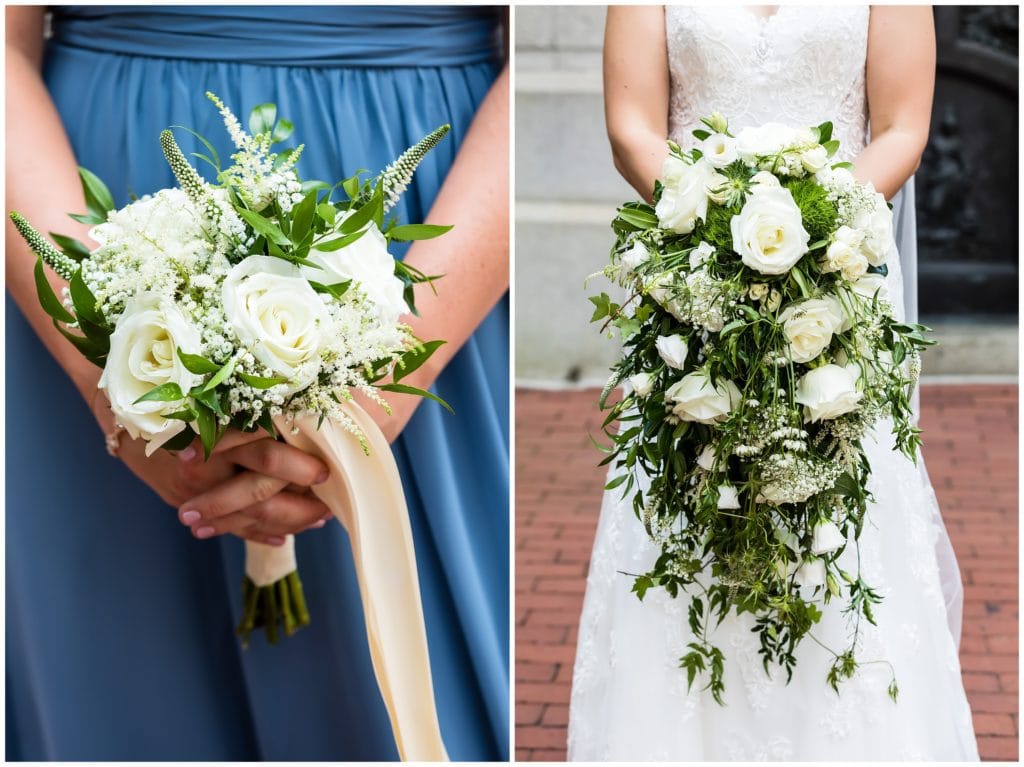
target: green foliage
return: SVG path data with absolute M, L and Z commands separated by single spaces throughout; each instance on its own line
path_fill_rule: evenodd
M 804 178 L 791 181 L 787 186 L 802 214 L 805 228 L 810 235 L 811 241 L 825 239 L 836 230 L 837 209 L 834 203 L 828 199 L 826 190 L 815 182 L 812 178 Z

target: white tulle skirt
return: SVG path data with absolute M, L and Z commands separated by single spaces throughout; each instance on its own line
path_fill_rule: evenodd
M 696 685 L 688 692 L 686 674 L 677 665 L 692 637 L 686 621 L 687 595 L 672 599 L 662 589 L 649 591 L 642 604 L 630 591 L 631 579 L 621 572 L 646 572 L 659 552 L 616 489 L 605 494 L 581 618 L 570 709 L 568 759 L 594 761 L 815 760 L 978 760 L 977 748 L 958 660 L 958 581 L 943 583 L 938 558 L 952 553 L 925 470 L 895 452 L 887 421 L 865 445 L 873 468 L 869 488 L 875 497 L 861 539 L 861 571 L 884 598 L 875 611 L 878 627 L 862 623 L 858 658 L 892 663 L 900 690 L 897 703 L 886 695 L 892 672 L 886 663 L 865 664 L 835 692 L 825 683 L 832 656 L 808 638 L 798 648 L 798 665 L 788 686 L 783 671 L 764 672 L 751 616 L 730 614 L 710 638 L 726 655 L 724 707 Z M 834 600 L 813 633 L 827 645 L 842 650 L 850 637 L 848 623 Z M 856 557 L 851 545 L 842 557 Z

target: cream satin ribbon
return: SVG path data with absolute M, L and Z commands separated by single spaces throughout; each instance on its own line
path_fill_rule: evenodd
M 289 424 L 280 416 L 274 422 L 286 442 L 324 461 L 331 471 L 328 481 L 313 488 L 314 493 L 328 506 L 347 531 L 350 538 L 363 607 L 369 647 L 375 675 L 389 715 L 399 754 L 404 761 L 447 761 L 435 705 L 410 521 L 398 472 L 391 449 L 378 427 L 361 408 L 351 403 L 342 406 L 366 436 L 370 452 L 367 456 L 355 436 L 327 419 L 317 430 L 317 416 L 304 416 Z

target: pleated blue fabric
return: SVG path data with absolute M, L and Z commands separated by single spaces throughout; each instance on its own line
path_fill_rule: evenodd
M 390 727 L 373 675 L 348 541 L 337 523 L 297 536 L 297 551 L 313 624 L 275 647 L 260 636 L 243 652 L 233 632 L 240 610 L 243 544 L 234 538 L 196 542 L 164 503 L 103 449 L 103 439 L 87 407 L 7 299 L 7 759 L 16 760 L 386 760 L 397 758 Z M 65 7 L 55 9 L 54 36 L 47 47 L 43 73 L 80 163 L 108 182 L 117 204 L 174 183 L 159 150 L 158 133 L 170 125 L 187 125 L 209 138 L 224 159 L 232 152 L 218 114 L 203 92 L 215 91 L 244 121 L 250 107 L 272 100 L 296 126 L 295 142 L 307 143 L 298 168 L 302 177 L 337 181 L 364 167 L 376 172 L 434 127 L 450 122 L 452 133 L 425 161 L 397 211 L 404 221 L 422 221 L 497 70 L 497 10 L 465 7 Z M 508 306 L 503 299 L 443 373 L 433 389 L 456 408 L 455 416 L 424 402 L 395 446 L 413 527 L 437 704 L 445 742 L 453 760 L 503 760 L 508 758 Z M 181 131 L 179 140 L 188 152 L 193 140 Z

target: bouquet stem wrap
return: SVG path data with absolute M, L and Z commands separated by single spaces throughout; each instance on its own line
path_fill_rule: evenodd
M 349 534 L 359 584 L 373 669 L 390 719 L 400 757 L 407 761 L 447 761 L 436 712 L 411 527 L 397 468 L 387 440 L 369 416 L 354 403 L 346 403 L 343 408 L 364 433 L 369 447 L 369 456 L 353 435 L 328 419 L 317 428 L 317 416 L 305 416 L 288 423 L 282 416 L 275 419 L 278 430 L 288 443 L 324 461 L 331 471 L 328 481 L 312 489 L 331 510 Z

